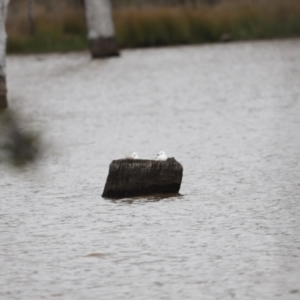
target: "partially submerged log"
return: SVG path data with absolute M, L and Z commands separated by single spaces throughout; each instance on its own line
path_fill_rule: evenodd
M 138 196 L 142 196 L 162 194 L 178 194 L 181 185 L 183 170 L 183 166 L 173 158 L 169 158 L 165 161 L 146 160 L 138 159 L 126 159 L 114 160 L 110 165 L 109 172 L 102 197 L 107 198 L 118 199 Z

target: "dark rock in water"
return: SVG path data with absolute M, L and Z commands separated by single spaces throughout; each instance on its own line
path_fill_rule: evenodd
M 182 165 L 173 158 L 169 158 L 165 161 L 146 160 L 138 159 L 126 159 L 114 160 L 110 165 L 109 172 L 102 197 L 107 198 L 118 199 L 139 196 L 143 196 L 161 194 L 177 194 L 180 188 L 182 179 L 183 169 Z

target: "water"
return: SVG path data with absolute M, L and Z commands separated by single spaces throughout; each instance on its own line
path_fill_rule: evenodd
M 300 40 L 287 40 L 145 50 L 123 51 L 121 58 L 91 62 L 87 53 L 64 55 L 8 56 L 8 84 L 11 107 L 22 114 L 25 125 L 42 131 L 46 150 L 44 158 L 35 166 L 20 172 L 1 164 L 0 257 L 0 295 L 2 299 L 276 299 L 300 299 L 300 226 L 299 222 L 300 168 Z M 168 155 L 176 158 L 185 167 L 180 197 L 163 199 L 147 198 L 136 200 L 109 201 L 101 198 L 110 162 L 137 150 L 141 158 L 154 158 L 158 150 L 164 150 Z

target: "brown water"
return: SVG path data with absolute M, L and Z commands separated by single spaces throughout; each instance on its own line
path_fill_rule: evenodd
M 0 171 L 1 204 L 0 211 L 0 299 L 300 299 L 300 165 L 300 40 L 282 41 L 242 43 L 222 45 L 129 51 L 123 51 L 121 58 L 92 62 L 86 53 L 65 55 L 15 56 L 8 57 L 8 79 L 11 107 L 20 112 L 30 127 L 37 128 L 43 132 L 46 154 L 38 165 L 19 172 L 1 164 Z M 136 150 L 142 158 L 153 158 L 159 150 L 165 150 L 168 156 L 174 156 L 184 166 L 184 176 L 181 189 L 182 197 L 163 199 L 147 199 L 115 201 L 103 200 L 101 196 L 111 160 L 121 158 Z

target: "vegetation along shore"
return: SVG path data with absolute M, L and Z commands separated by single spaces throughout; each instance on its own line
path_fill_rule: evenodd
M 121 1 L 117 4 L 113 0 L 113 16 L 117 41 L 120 48 L 130 48 L 209 43 L 213 42 L 300 37 L 300 0 L 260 0 L 188 1 L 144 1 L 129 2 Z M 81 0 L 62 1 L 58 4 L 50 1 L 36 1 L 30 13 L 27 1 L 11 1 L 7 21 L 8 42 L 7 47 L 8 53 L 32 53 L 63 52 L 83 50 L 88 49 L 88 43 L 86 35 L 86 26 L 84 8 Z

